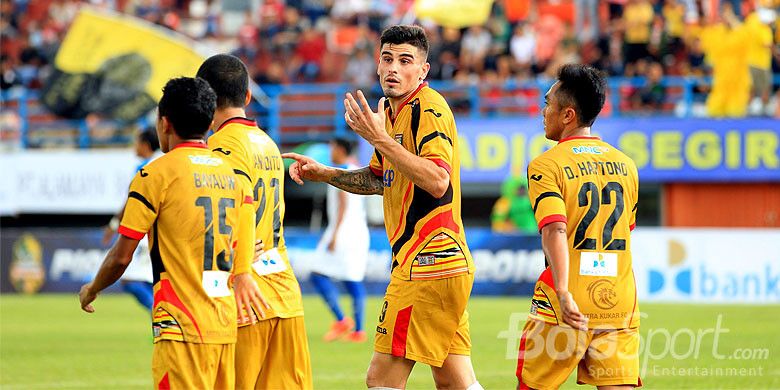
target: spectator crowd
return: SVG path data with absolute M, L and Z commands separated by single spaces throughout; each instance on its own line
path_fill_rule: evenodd
M 552 77 L 559 65 L 571 62 L 589 63 L 613 76 L 644 78 L 624 95 L 630 108 L 654 111 L 667 107 L 669 89 L 663 82 L 665 76 L 712 77 L 712 92 L 707 82 L 697 87 L 697 92 L 710 97 L 705 108 L 713 116 L 774 115 L 770 103 L 777 90 L 771 79 L 780 72 L 780 31 L 776 19 L 780 1 L 654 0 L 495 0 L 489 19 L 483 24 L 464 27 L 448 27 L 414 16 L 414 0 L 264 0 L 254 9 L 244 9 L 251 2 L 201 0 L 0 0 L 0 60 L 0 85 L 4 91 L 15 86 L 39 88 L 49 73 L 58 46 L 80 7 L 84 5 L 127 13 L 182 33 L 214 51 L 228 51 L 242 58 L 249 66 L 253 79 L 261 85 L 309 82 L 348 82 L 360 87 L 374 85 L 378 35 L 387 24 L 418 23 L 426 29 L 431 44 L 429 80 L 450 80 L 469 85 L 494 85 Z

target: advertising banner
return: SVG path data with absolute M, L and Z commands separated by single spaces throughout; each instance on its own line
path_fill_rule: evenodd
M 102 229 L 64 229 L 3 229 L 0 235 L 0 257 L 2 261 L 0 287 L 3 293 L 14 292 L 77 292 L 81 284 L 91 279 L 103 260 L 107 249 L 100 244 Z M 467 234 L 477 268 L 473 293 L 492 295 L 529 295 L 543 267 L 544 261 L 539 238 L 535 236 L 495 235 L 484 229 L 469 229 Z M 285 236 L 292 265 L 305 293 L 315 291 L 308 281 L 313 264 L 320 259 L 315 249 L 320 233 L 294 228 L 285 230 Z M 383 294 L 390 277 L 390 249 L 384 230 L 374 228 L 371 232 L 371 243 L 366 278 L 366 289 L 373 294 Z
M 89 150 L 85 151 L 29 151 L 0 155 L 0 179 L 4 184 L 0 189 L 0 215 L 11 215 L 19 213 L 91 214 L 113 214 L 117 212 L 127 197 L 128 187 L 139 161 L 130 150 L 112 151 Z
M 647 228 L 639 229 L 632 234 L 631 240 L 634 268 L 640 301 L 694 302 L 711 303 L 780 303 L 780 229 L 678 229 Z
M 647 182 L 755 182 L 780 181 L 780 125 L 776 119 L 687 119 L 656 117 L 641 118 L 602 118 L 597 120 L 592 129 L 593 133 L 628 155 L 637 165 L 641 182 Z M 524 175 L 528 162 L 556 144 L 545 139 L 541 117 L 533 118 L 457 119 L 461 157 L 461 180 L 465 183 L 501 183 L 511 174 Z M 361 149 L 361 161 L 367 163 L 374 149 L 366 143 Z
M 634 270 L 640 302 L 748 303 L 767 304 L 780 304 L 780 229 L 688 229 L 638 228 L 632 235 L 632 249 Z M 3 293 L 77 292 L 80 285 L 92 278 L 104 258 L 106 251 L 100 244 L 101 229 L 61 229 L 3 229 L 0 235 L 0 288 Z M 539 235 L 497 235 L 486 228 L 467 228 L 467 237 L 477 268 L 473 295 L 510 295 L 529 296 L 544 264 Z M 320 234 L 301 229 L 292 228 L 285 231 L 289 256 L 304 293 L 314 292 L 309 282 L 312 265 L 323 258 L 314 250 Z M 390 277 L 390 250 L 384 230 L 373 228 L 365 282 L 370 294 L 383 294 Z

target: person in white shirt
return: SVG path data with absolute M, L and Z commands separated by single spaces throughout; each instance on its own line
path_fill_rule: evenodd
M 339 339 L 355 342 L 365 342 L 367 337 L 363 327 L 363 316 L 366 296 L 363 280 L 365 275 L 369 246 L 369 233 L 366 216 L 364 197 L 340 190 L 332 186 L 328 186 L 327 207 L 328 225 L 317 247 L 318 258 L 313 267 L 310 280 L 328 305 L 336 320 L 324 337 L 325 341 L 333 341 Z M 344 139 L 336 139 L 331 142 L 331 159 L 334 165 L 346 169 L 358 169 L 352 155 L 353 143 Z M 338 302 L 339 291 L 333 280 L 340 280 L 353 299 L 354 320 L 344 316 Z
M 524 70 L 529 69 L 533 63 L 536 40 L 535 36 L 532 30 L 523 24 L 520 24 L 515 27 L 513 36 L 510 41 L 510 50 L 517 66 Z

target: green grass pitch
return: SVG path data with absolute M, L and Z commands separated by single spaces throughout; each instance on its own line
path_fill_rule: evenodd
M 130 389 L 151 387 L 150 363 L 152 347 L 150 326 L 142 308 L 128 295 L 101 295 L 95 305 L 96 313 L 89 315 L 80 311 L 77 296 L 73 295 L 0 296 L 0 389 L 42 389 L 57 388 Z M 687 388 L 716 389 L 780 388 L 780 306 L 661 304 L 645 304 L 640 307 L 645 314 L 642 323 L 643 345 L 650 339 L 650 347 L 643 346 L 639 362 L 646 367 L 643 380 L 647 389 Z M 517 341 L 530 301 L 526 298 L 475 297 L 470 302 L 473 363 L 479 380 L 486 389 L 513 389 L 516 384 L 515 373 Z M 372 350 L 372 344 L 323 343 L 321 338 L 332 320 L 323 303 L 317 297 L 307 296 L 304 301 L 315 385 L 316 389 L 364 389 L 364 376 Z M 429 368 L 419 364 L 413 371 L 408 384 L 409 389 L 431 389 L 433 385 Z M 379 298 L 368 300 L 366 323 L 369 330 L 373 329 L 380 307 Z M 573 374 L 563 388 L 577 388 Z M 350 312 L 348 302 L 344 301 L 346 311 Z

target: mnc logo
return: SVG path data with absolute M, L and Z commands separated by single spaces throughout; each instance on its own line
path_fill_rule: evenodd
M 667 278 L 673 280 L 674 288 L 680 293 L 686 295 L 690 295 L 692 291 L 691 274 L 691 267 L 683 267 L 685 262 L 686 254 L 685 248 L 683 244 L 674 240 L 670 240 L 668 244 L 668 259 L 669 269 L 665 270 L 649 269 L 649 294 L 660 294 L 665 287 Z
M 597 146 L 592 146 L 582 145 L 580 146 L 572 147 L 572 151 L 576 154 L 590 154 L 599 155 L 608 151 L 608 148 Z
M 384 185 L 385 187 L 389 187 L 391 186 L 394 179 L 394 170 L 392 169 L 388 169 L 384 171 L 383 178 Z

